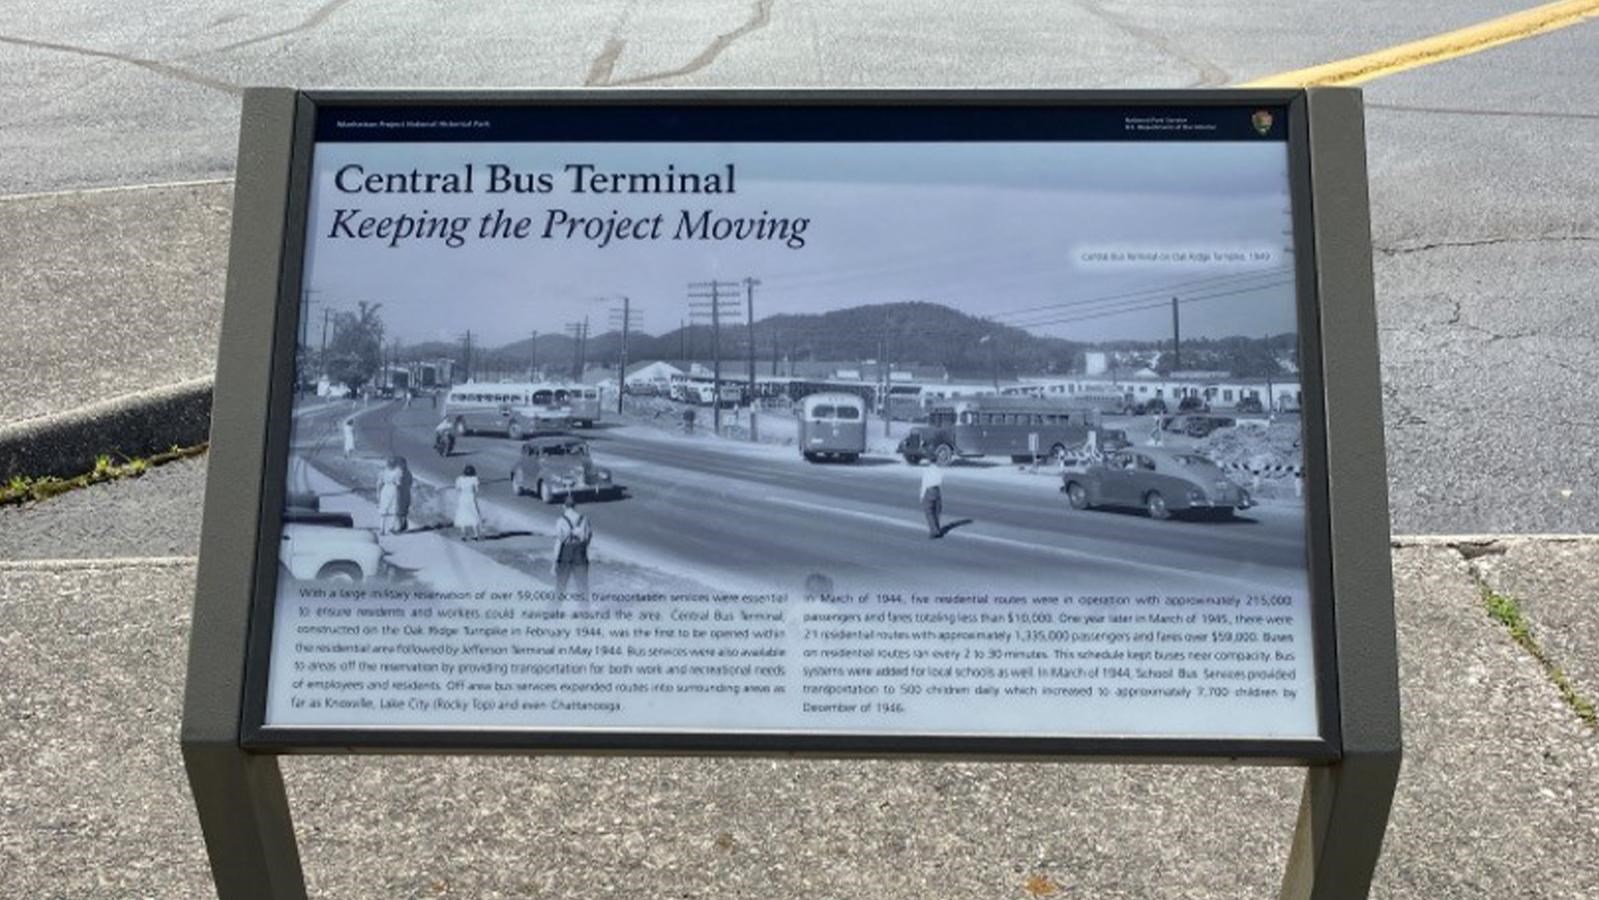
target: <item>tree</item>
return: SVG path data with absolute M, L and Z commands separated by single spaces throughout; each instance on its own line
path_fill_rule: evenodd
M 1283 374 L 1280 364 L 1263 341 L 1249 341 L 1233 348 L 1228 357 L 1228 369 L 1233 377 L 1250 377 L 1277 376 Z
M 382 320 L 377 314 L 382 304 L 370 304 L 363 301 L 358 304 L 358 313 L 338 312 L 333 319 L 333 332 L 328 345 L 324 369 L 330 381 L 343 384 L 356 391 L 376 376 L 381 359 L 381 349 L 384 330 Z

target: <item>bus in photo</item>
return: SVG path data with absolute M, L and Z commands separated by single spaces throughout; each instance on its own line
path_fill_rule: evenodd
M 857 395 L 845 393 L 820 393 L 806 396 L 794 407 L 798 425 L 798 442 L 802 457 L 813 463 L 823 459 L 833 459 L 848 462 L 854 462 L 866 450 L 865 405 Z
M 591 427 L 600 419 L 601 402 L 599 389 L 595 386 L 575 385 L 555 387 L 551 392 L 552 399 L 550 405 L 554 408 L 565 408 L 572 425 L 586 428 Z
M 942 466 L 959 459 L 1001 455 L 1019 463 L 1045 457 L 1063 461 L 1083 447 L 1091 432 L 1100 429 L 1099 412 L 1054 401 L 1027 397 L 986 395 L 933 403 L 926 424 L 915 426 L 898 447 L 899 454 L 911 465 L 927 460 Z
M 569 410 L 558 400 L 556 386 L 546 384 L 514 383 L 468 383 L 451 387 L 445 399 L 444 415 L 452 424 L 458 436 L 483 433 L 502 434 L 516 441 L 537 431 L 560 430 L 567 428 L 570 422 Z
M 919 384 L 893 384 L 888 388 L 886 414 L 891 420 L 916 422 L 924 420 L 927 414 L 925 402 L 930 395 L 924 386 Z

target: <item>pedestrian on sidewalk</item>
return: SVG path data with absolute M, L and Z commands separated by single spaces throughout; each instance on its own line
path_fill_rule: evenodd
M 396 457 L 400 474 L 397 502 L 397 531 L 402 532 L 408 531 L 408 521 L 414 485 L 414 478 L 404 457 Z
M 466 465 L 462 475 L 456 479 L 457 501 L 454 524 L 459 531 L 463 540 L 481 540 L 482 519 L 478 499 L 480 484 L 474 465 Z
M 592 529 L 587 519 L 577 510 L 573 495 L 569 492 L 565 498 L 561 517 L 557 520 L 554 570 L 558 599 L 566 600 L 568 581 L 576 580 L 576 592 L 586 602 L 589 598 L 589 563 L 588 550 L 592 535 Z
M 354 420 L 352 416 L 344 420 L 342 424 L 342 431 L 344 455 L 347 459 L 351 457 L 355 449 L 355 441 Z
M 398 459 L 391 456 L 385 463 L 378 480 L 378 498 L 379 534 L 390 534 L 398 531 L 398 497 L 401 478 Z
M 943 531 L 940 521 L 942 506 L 942 468 L 930 461 L 923 472 L 920 485 L 919 496 L 929 530 L 929 539 L 935 539 L 943 537 Z

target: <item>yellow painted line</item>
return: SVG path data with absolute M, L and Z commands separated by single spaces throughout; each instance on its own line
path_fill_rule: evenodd
M 1351 58 L 1269 76 L 1240 85 L 1244 87 L 1297 87 L 1359 84 L 1377 78 L 1455 58 L 1574 25 L 1599 15 L 1599 0 L 1559 0 L 1554 2 L 1457 30 Z

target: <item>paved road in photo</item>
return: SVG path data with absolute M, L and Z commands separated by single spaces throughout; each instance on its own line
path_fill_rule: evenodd
M 589 441 L 595 463 L 612 469 L 622 496 L 581 503 L 596 528 L 596 554 L 614 553 L 627 561 L 681 571 L 721 573 L 731 584 L 750 584 L 753 572 L 799 590 L 811 572 L 833 577 L 839 590 L 875 586 L 878 580 L 904 588 L 908 577 L 930 588 L 993 590 L 1003 572 L 1052 573 L 1039 588 L 1073 592 L 1118 579 L 1122 590 L 1163 588 L 1203 590 L 1221 575 L 1233 586 L 1292 586 L 1302 570 L 1304 523 L 1300 506 L 1264 504 L 1227 521 L 1152 521 L 1139 511 L 1071 511 L 1055 476 L 1020 476 L 1010 464 L 961 463 L 946 469 L 944 525 L 953 526 L 944 539 L 930 540 L 917 499 L 921 471 L 893 457 L 869 457 L 854 465 L 806 463 L 795 450 L 675 435 L 648 427 L 603 421 L 596 429 L 575 432 Z M 358 456 L 404 455 L 413 471 L 426 481 L 447 485 L 469 464 L 479 472 L 488 522 L 509 512 L 552 534 L 560 507 L 531 496 L 513 498 L 510 477 L 522 444 L 499 436 L 463 436 L 449 460 L 438 457 L 431 444 L 438 413 L 425 402 L 354 407 Z M 337 424 L 353 407 L 340 403 L 302 416 L 295 451 L 311 456 L 343 453 Z

